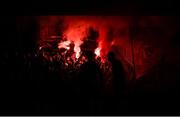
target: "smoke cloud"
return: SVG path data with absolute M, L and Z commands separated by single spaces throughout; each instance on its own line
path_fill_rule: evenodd
M 78 53 L 83 51 L 81 46 L 84 46 L 86 48 L 93 48 L 96 52 L 100 54 L 101 58 L 105 58 L 108 52 L 111 51 L 115 52 L 119 59 L 123 61 L 126 71 L 128 71 L 128 75 L 131 75 L 132 71 L 133 64 L 132 59 L 132 52 L 129 29 L 130 23 L 130 18 L 132 17 L 126 16 L 39 16 L 38 19 L 40 26 L 40 38 L 39 42 L 40 44 L 45 40 L 49 39 L 52 35 L 58 35 L 65 39 L 75 42 L 75 47 L 74 52 Z M 160 17 L 153 16 L 151 17 L 142 17 L 139 21 L 137 25 L 144 28 L 144 30 L 137 29 L 137 34 L 134 38 L 134 52 L 135 60 L 136 74 L 138 78 L 147 72 L 156 62 L 160 56 L 162 52 L 162 46 L 158 46 L 156 43 L 162 42 L 162 37 L 164 40 L 168 40 L 171 36 L 170 32 L 167 30 L 161 31 L 163 27 L 167 22 Z M 164 41 L 161 45 L 165 45 L 163 44 L 168 41 Z M 160 30 L 160 33 L 154 29 Z M 58 24 L 59 28 L 55 28 Z M 153 29 L 148 27 L 156 27 Z M 152 30 L 145 30 L 150 28 Z

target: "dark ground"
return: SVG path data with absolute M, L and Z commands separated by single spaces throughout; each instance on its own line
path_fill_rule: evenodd
M 0 106 L 0 114 L 3 115 L 166 115 L 179 114 L 179 109 L 178 107 L 180 103 L 179 92 L 179 68 L 178 63 L 174 65 L 165 63 L 159 65 L 157 70 L 150 72 L 138 80 L 137 80 L 131 91 L 123 98 L 119 98 L 117 99 L 111 95 L 103 95 L 92 100 L 92 98 L 84 96 L 84 94 L 79 92 L 78 77 L 66 73 L 66 72 L 58 74 L 54 71 L 50 72 L 48 69 L 48 66 L 43 66 L 41 62 L 33 59 L 24 59 L 11 56 L 1 60 L 1 78 L 0 91 L 1 95 Z M 27 61 L 31 62 L 29 67 Z M 63 81 L 62 77 L 66 78 Z M 68 79 L 68 77 L 71 78 L 73 79 Z

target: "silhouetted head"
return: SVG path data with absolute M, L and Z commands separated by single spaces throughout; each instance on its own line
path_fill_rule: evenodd
M 115 60 L 115 53 L 113 52 L 109 52 L 108 55 L 108 60 L 111 62 Z
M 92 51 L 87 51 L 86 54 L 87 59 L 89 60 L 93 60 L 94 58 L 94 52 Z

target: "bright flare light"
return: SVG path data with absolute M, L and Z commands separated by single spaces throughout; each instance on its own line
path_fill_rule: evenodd
M 64 48 L 68 50 L 71 48 L 69 46 L 71 42 L 69 41 L 65 41 L 58 44 L 58 46 L 59 50 L 60 48 Z
M 75 44 L 74 51 L 76 54 L 76 55 L 77 60 L 80 56 L 80 51 L 81 51 L 79 46 L 76 46 Z
M 100 57 L 100 51 L 101 49 L 100 48 L 96 48 L 95 51 L 96 56 L 99 57 Z

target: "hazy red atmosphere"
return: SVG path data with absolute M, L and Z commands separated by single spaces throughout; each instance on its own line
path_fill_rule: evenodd
M 7 2 L 7 4 L 2 4 L 2 15 L 0 19 L 0 42 L 0 90 L 1 94 L 0 105 L 0 115 L 15 115 L 49 116 L 53 115 L 58 116 L 68 115 L 79 116 L 93 115 L 107 116 L 116 115 L 121 116 L 126 115 L 130 116 L 153 115 L 169 115 L 180 114 L 179 106 L 180 102 L 180 21 L 179 13 L 180 9 L 179 4 L 172 0 L 166 1 L 143 1 L 99 0 L 75 0 L 71 1 L 67 0 L 55 0 L 41 1 L 38 0 L 34 1 L 19 1 Z
M 102 63 L 106 58 L 108 51 L 114 51 L 123 61 L 124 66 L 127 72 L 128 78 L 131 78 L 134 67 L 135 69 L 137 79 L 153 69 L 161 58 L 160 58 L 164 52 L 164 48 L 168 48 L 168 43 L 170 42 L 175 29 L 175 25 L 170 22 L 172 20 L 168 17 L 156 16 L 145 16 L 141 18 L 138 22 L 136 27 L 139 27 L 138 31 L 135 37 L 131 38 L 130 34 L 130 30 L 132 21 L 132 16 L 41 16 L 37 18 L 40 26 L 39 41 L 39 47 L 51 47 L 45 41 L 56 40 L 59 45 L 57 48 L 63 48 L 70 49 L 62 46 L 63 42 L 69 41 L 73 41 L 75 44 L 74 50 L 76 58 L 80 57 L 83 50 L 79 47 L 88 40 L 92 40 L 92 43 L 87 44 L 85 48 L 92 50 L 96 53 L 96 55 L 101 57 Z M 91 38 L 90 31 L 94 31 L 97 35 Z M 156 29 L 158 28 L 160 33 L 158 33 Z M 70 42 L 65 46 L 69 46 Z M 150 27 L 152 29 L 147 29 Z M 132 62 L 134 58 L 134 63 Z
M 180 38 L 179 18 L 171 16 L 127 16 L 79 15 L 75 16 L 71 15 L 56 15 L 45 16 L 41 15 L 39 16 L 28 16 L 4 17 L 0 23 L 2 27 L 1 36 L 1 55 L 0 59 L 1 75 L 1 79 L 2 83 L 1 88 L 2 95 L 5 95 L 1 101 L 1 105 L 0 114 L 6 113 L 30 113 L 45 114 L 49 113 L 64 115 L 74 114 L 79 115 L 88 114 L 92 115 L 101 114 L 112 114 L 117 113 L 121 115 L 125 113 L 128 115 L 132 113 L 162 113 L 179 112 L 179 108 L 177 108 L 173 105 L 180 105 L 179 96 L 180 82 L 179 77 L 180 56 L 179 52 Z

